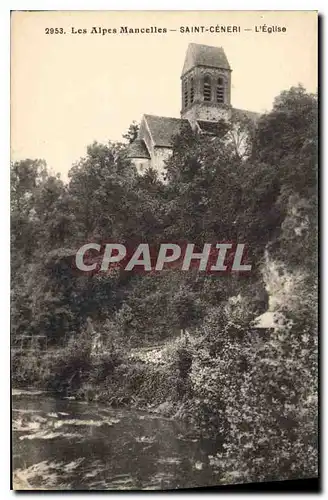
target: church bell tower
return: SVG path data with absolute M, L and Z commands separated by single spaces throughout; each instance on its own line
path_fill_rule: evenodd
M 229 117 L 231 110 L 231 69 L 226 56 L 222 48 L 191 43 L 188 47 L 181 77 L 181 95 L 182 99 L 181 114 L 181 118 L 188 120 L 194 129 L 197 121 L 215 122 Z

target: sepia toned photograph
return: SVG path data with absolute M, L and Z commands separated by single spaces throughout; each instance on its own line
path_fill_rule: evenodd
M 12 489 L 42 491 L 166 491 L 275 483 L 318 481 L 318 12 L 307 11 L 11 11 L 11 150 L 10 183 L 11 282 L 11 383 Z

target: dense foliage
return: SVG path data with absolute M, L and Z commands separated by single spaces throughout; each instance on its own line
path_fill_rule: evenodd
M 217 439 L 217 452 L 210 458 L 224 482 L 302 477 L 316 474 L 317 441 L 317 99 L 300 86 L 281 93 L 276 99 L 271 112 L 262 116 L 256 127 L 245 119 L 238 122 L 234 116 L 228 124 L 220 123 L 218 136 L 197 135 L 187 130 L 175 138 L 173 154 L 166 164 L 166 184 L 161 183 L 153 170 L 140 177 L 127 158 L 126 143 L 92 144 L 84 157 L 70 169 L 68 185 L 52 174 L 41 160 L 27 160 L 13 163 L 11 171 L 12 293 L 12 341 L 15 346 L 23 335 L 45 335 L 48 343 L 48 355 L 13 356 L 13 382 L 21 385 L 32 384 L 90 399 L 104 399 L 110 403 L 157 407 L 164 412 L 192 420 L 201 432 Z M 101 243 L 109 240 L 132 243 L 136 242 L 187 241 L 199 244 L 229 241 L 246 243 L 252 268 L 250 276 L 232 274 L 215 276 L 193 270 L 186 272 L 170 269 L 150 275 L 115 272 L 81 276 L 74 271 L 73 263 L 76 250 L 88 241 Z M 132 359 L 130 349 L 157 344 L 166 347 L 160 364 Z M 258 329 L 253 321 L 269 308 L 276 315 L 276 328 Z M 125 137 L 130 143 L 135 137 L 138 127 L 133 123 Z

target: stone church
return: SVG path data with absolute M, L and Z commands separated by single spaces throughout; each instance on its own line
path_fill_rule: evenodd
M 172 139 L 180 130 L 182 124 L 200 133 L 215 135 L 217 128 L 216 124 L 220 120 L 230 118 L 232 114 L 244 116 L 253 121 L 257 119 L 259 114 L 252 112 L 231 107 L 231 75 L 232 71 L 223 48 L 190 43 L 187 50 L 181 76 L 181 118 L 158 116 L 145 114 L 142 118 L 137 139 L 129 146 L 129 156 L 141 175 L 149 166 L 156 170 L 161 177 L 164 170 L 164 162 L 170 155 L 172 151 Z

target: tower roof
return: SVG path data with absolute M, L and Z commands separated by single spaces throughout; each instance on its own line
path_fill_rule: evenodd
M 221 69 L 231 70 L 228 60 L 224 51 L 222 47 L 218 47 L 203 45 L 202 44 L 190 43 L 187 50 L 184 64 L 182 72 L 182 76 L 195 66 L 204 66 Z

